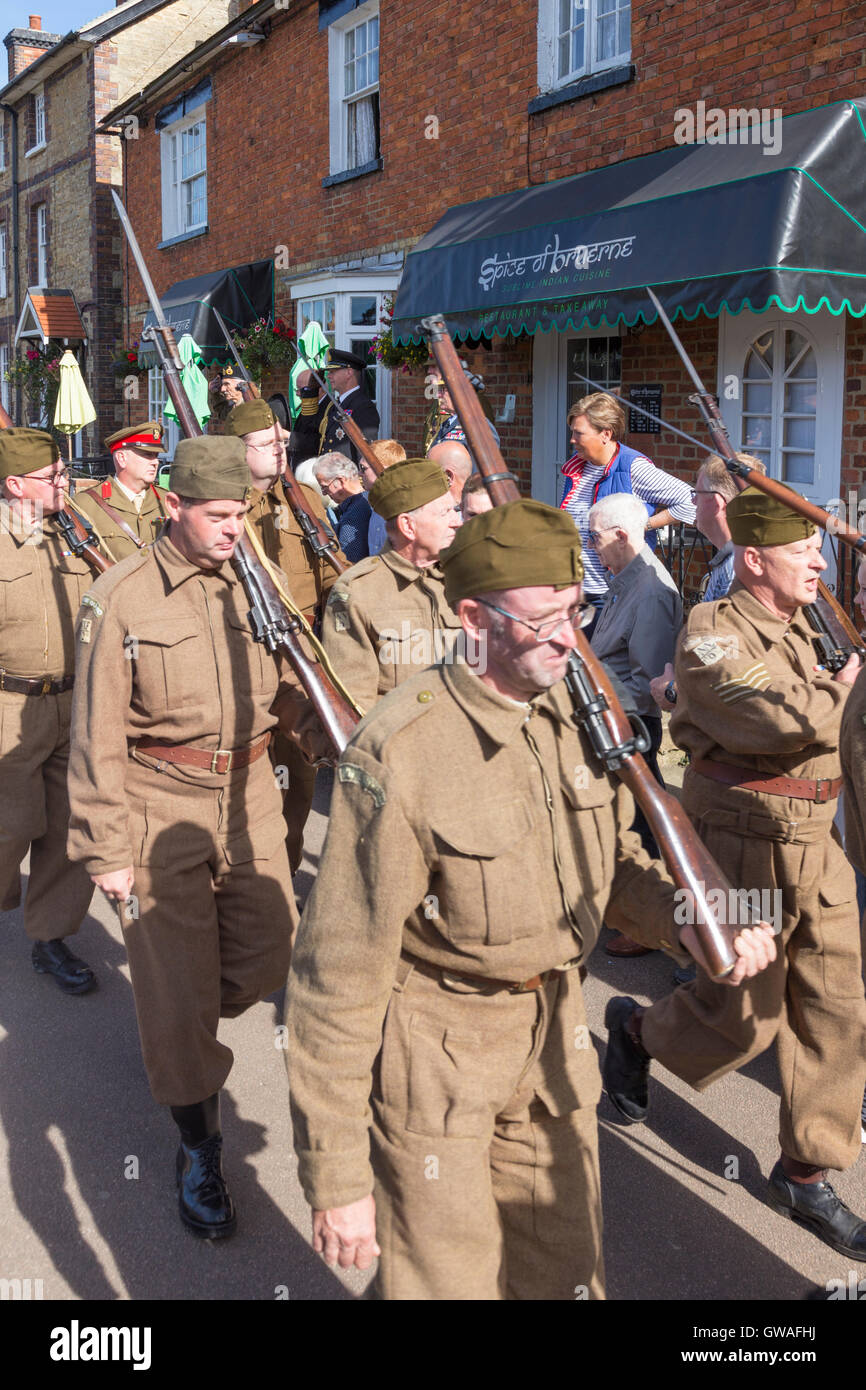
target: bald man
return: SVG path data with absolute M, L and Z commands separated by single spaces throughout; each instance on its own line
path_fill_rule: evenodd
M 450 492 L 456 508 L 460 506 L 464 486 L 473 470 L 473 463 L 471 455 L 464 445 L 457 441 L 449 440 L 432 446 L 427 456 L 441 468 L 448 478 Z

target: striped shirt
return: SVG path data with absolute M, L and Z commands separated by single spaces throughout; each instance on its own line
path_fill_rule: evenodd
M 580 533 L 583 550 L 584 578 L 584 593 L 587 597 L 606 593 L 608 572 L 601 564 L 594 549 L 588 544 L 589 510 L 594 505 L 598 487 L 606 473 L 616 460 L 616 453 L 608 466 L 592 464 L 576 455 L 565 463 L 560 472 L 574 484 L 564 509 L 571 515 Z M 660 509 L 668 508 L 676 520 L 691 524 L 695 518 L 695 507 L 691 500 L 691 489 L 689 485 L 657 468 L 649 459 L 641 457 L 633 461 L 631 469 L 632 493 L 643 501 L 651 514 Z

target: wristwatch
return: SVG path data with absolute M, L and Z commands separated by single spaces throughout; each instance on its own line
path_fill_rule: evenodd
M 676 705 L 677 701 L 677 690 L 675 682 L 673 680 L 665 687 L 664 694 L 665 700 L 672 705 Z

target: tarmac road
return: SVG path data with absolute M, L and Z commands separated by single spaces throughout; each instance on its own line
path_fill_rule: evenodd
M 49 977 L 33 973 L 19 913 L 2 914 L 0 1009 L 0 1201 L 4 1215 L 0 1279 L 28 1279 L 44 1300 L 354 1300 L 363 1293 L 369 1276 L 331 1273 L 309 1247 L 309 1213 L 296 1180 L 277 998 L 222 1026 L 221 1036 L 234 1050 L 235 1063 L 223 1101 L 226 1167 L 239 1213 L 237 1234 L 227 1241 L 203 1242 L 180 1227 L 172 1178 L 177 1135 L 169 1114 L 152 1102 L 140 1058 L 132 994 L 119 928 L 107 901 L 97 894 L 82 930 L 72 944 L 98 973 L 99 989 L 83 997 L 64 996 Z M 660 1069 L 654 1074 L 651 1116 L 643 1126 L 622 1127 L 605 1096 L 599 1109 L 609 1298 L 619 1300 L 799 1300 L 826 1295 L 827 1280 L 866 1276 L 866 1266 L 857 1266 L 768 1209 L 763 1183 L 776 1157 L 778 1076 L 773 1055 L 766 1054 L 741 1073 L 727 1077 L 700 1096 Z M 662 954 L 616 962 L 597 949 L 586 985 L 589 1019 L 597 1048 L 603 1048 L 605 1003 L 613 993 L 630 993 L 644 1003 L 669 990 L 672 962 Z M 320 786 L 309 827 L 307 858 L 295 883 L 301 898 L 309 891 L 326 823 L 327 781 Z M 866 1165 L 861 1158 L 854 1168 L 833 1178 L 838 1191 L 855 1211 L 866 1214 Z

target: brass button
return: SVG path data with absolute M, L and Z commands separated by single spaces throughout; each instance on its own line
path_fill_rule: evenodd
M 417 702 L 422 703 L 426 703 L 432 701 L 434 697 L 432 692 L 428 690 L 423 690 L 417 696 Z

